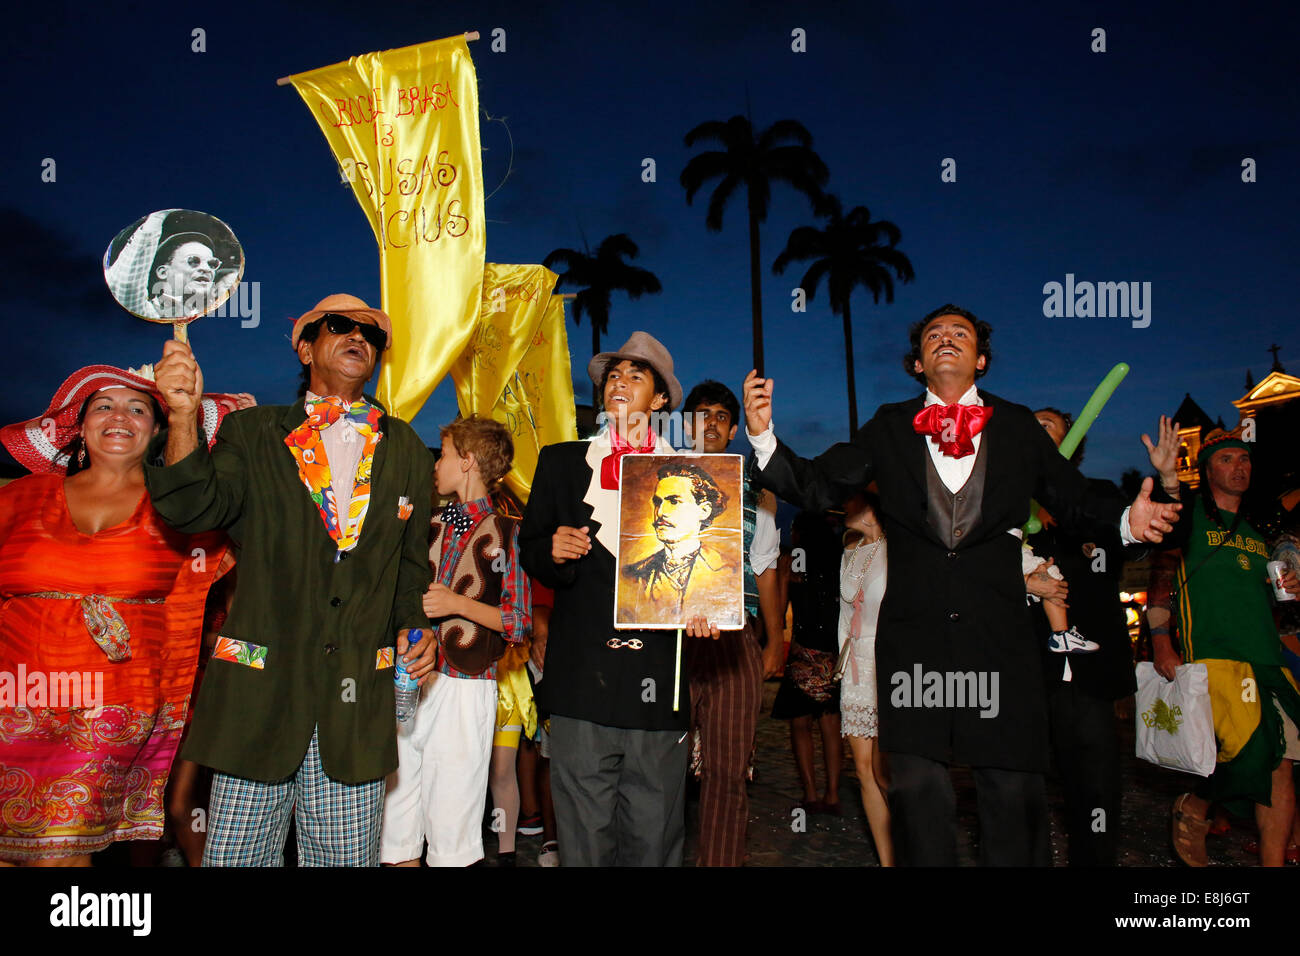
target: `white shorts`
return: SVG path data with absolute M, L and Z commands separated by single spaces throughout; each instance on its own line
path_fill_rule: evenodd
M 396 863 L 419 858 L 424 840 L 428 841 L 426 860 L 429 866 L 464 867 L 483 858 L 482 829 L 497 708 L 497 685 L 495 680 L 467 679 L 434 674 L 425 686 L 413 720 L 398 724 L 397 744 L 400 768 L 388 777 L 380 840 L 380 862 Z

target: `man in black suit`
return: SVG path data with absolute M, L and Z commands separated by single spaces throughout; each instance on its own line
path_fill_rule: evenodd
M 676 632 L 614 629 L 614 601 L 619 528 L 618 493 L 622 456 L 631 453 L 677 454 L 652 428 L 651 415 L 670 411 L 683 397 L 669 353 L 653 336 L 637 331 L 619 351 L 594 356 L 587 370 L 602 396 L 606 426 L 594 439 L 543 447 L 519 534 L 522 564 L 529 575 L 555 591 L 543 680 L 539 687 L 539 709 L 551 715 L 552 788 L 563 865 L 681 866 L 684 840 L 685 778 L 689 755 L 689 689 L 676 654 Z M 693 623 L 686 633 L 717 638 L 720 631 Z
M 1122 498 L 1097 493 L 1059 453 L 1028 409 L 974 388 L 991 361 L 990 327 L 968 311 L 946 304 L 912 326 L 904 368 L 927 387 L 924 396 L 881 407 L 850 443 L 838 444 L 814 460 L 801 459 L 776 439 L 771 426 L 773 383 L 751 372 L 744 385 L 747 425 L 760 467 L 759 482 L 804 508 L 822 510 L 876 480 L 891 555 L 887 590 L 880 612 L 876 643 L 881 747 L 890 755 L 890 801 L 896 850 L 903 865 L 956 865 L 955 800 L 947 765 L 955 761 L 972 766 L 979 805 L 981 862 L 987 865 L 1045 865 L 1051 862 L 1043 775 L 1048 765 L 1047 716 L 1039 653 L 1026 602 L 1019 540 L 1008 532 L 1024 523 L 1029 499 L 1042 501 L 1062 527 L 1086 532 L 1099 525 L 1119 527 L 1126 541 L 1157 540 L 1172 527 L 1177 507 L 1150 501 L 1151 480 L 1126 510 Z

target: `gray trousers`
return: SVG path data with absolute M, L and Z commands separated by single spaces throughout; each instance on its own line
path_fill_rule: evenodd
M 652 731 L 615 728 L 561 716 L 551 716 L 551 782 L 562 866 L 681 866 L 683 858 L 685 786 L 690 747 L 687 731 Z

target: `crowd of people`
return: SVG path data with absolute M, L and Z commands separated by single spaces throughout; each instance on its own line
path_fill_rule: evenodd
M 389 316 L 350 295 L 331 295 L 296 320 L 291 337 L 302 380 L 296 402 L 262 406 L 247 395 L 204 395 L 202 370 L 188 344 L 168 342 L 156 367 L 135 372 L 94 365 L 70 376 L 42 415 L 0 431 L 6 449 L 33 472 L 0 491 L 0 675 L 42 675 L 44 691 L 0 703 L 0 853 L 4 864 L 82 865 L 116 841 L 158 839 L 169 824 L 190 866 L 282 865 L 292 824 L 298 865 L 470 866 L 483 861 L 487 797 L 500 865 L 515 864 L 515 833 L 543 833 L 542 866 L 681 865 L 688 777 L 699 779 L 698 864 L 731 867 L 745 863 L 748 796 L 764 679 L 782 675 L 771 717 L 788 721 L 805 813 L 839 814 L 842 741 L 847 737 L 868 825 L 881 865 L 956 865 L 958 838 L 951 765 L 973 769 L 983 865 L 1048 865 L 1051 860 L 1045 776 L 1054 765 L 1064 791 L 1070 864 L 1116 864 L 1120 829 L 1120 741 L 1114 703 L 1134 692 L 1133 655 L 1118 589 L 1124 561 L 1145 548 L 1160 552 L 1150 605 L 1156 669 L 1168 679 L 1180 663 L 1209 659 L 1225 682 L 1253 679 L 1258 690 L 1212 778 L 1172 808 L 1173 846 L 1188 865 L 1204 865 L 1213 807 L 1256 811 L 1261 863 L 1281 864 L 1296 824 L 1292 761 L 1300 756 L 1300 695 L 1283 661 L 1266 573 L 1267 543 L 1241 502 L 1250 482 L 1250 443 L 1221 430 L 1203 441 L 1197 494 L 1177 482 L 1177 424 L 1161 418 L 1156 441 L 1144 436 L 1153 473 L 1131 499 L 1059 454 L 1072 419 L 1054 407 L 1033 411 L 976 386 L 992 362 L 991 326 L 953 304 L 935 310 L 911 327 L 903 368 L 925 391 L 879 410 L 851 441 L 805 460 L 775 436 L 773 381 L 750 372 L 740 400 L 724 383 L 706 380 L 684 395 L 668 348 L 644 331 L 589 363 L 605 424 L 592 439 L 544 446 L 523 508 L 502 486 L 514 453 L 508 430 L 475 415 L 445 425 L 437 462 L 414 431 L 362 392 L 392 336 Z M 724 454 L 743 424 L 752 447 L 735 504 L 692 465 L 661 467 L 653 512 L 663 547 L 635 584 L 681 612 L 682 631 L 616 629 L 620 471 L 627 455 Z M 741 509 L 743 626 L 723 626 L 692 599 L 692 584 L 721 565 L 697 537 L 669 535 L 671 507 L 703 528 L 731 506 Z M 394 669 L 420 683 L 412 714 L 395 715 Z M 674 449 L 654 422 L 680 408 L 690 448 Z M 776 521 L 777 497 L 801 508 L 784 554 Z M 1030 500 L 1042 504 L 1043 531 L 1024 536 Z M 818 788 L 813 729 L 820 734 L 827 782 Z M 788 606 L 795 622 L 788 656 L 783 635 Z

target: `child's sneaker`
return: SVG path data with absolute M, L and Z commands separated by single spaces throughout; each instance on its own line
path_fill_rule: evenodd
M 556 841 L 547 841 L 543 846 L 538 857 L 538 865 L 541 867 L 560 867 L 560 861 L 558 849 L 558 845 Z
M 1052 653 L 1081 654 L 1092 653 L 1099 650 L 1099 645 L 1085 638 L 1076 627 L 1071 626 L 1068 631 L 1061 631 L 1053 632 L 1049 640 L 1048 648 Z

